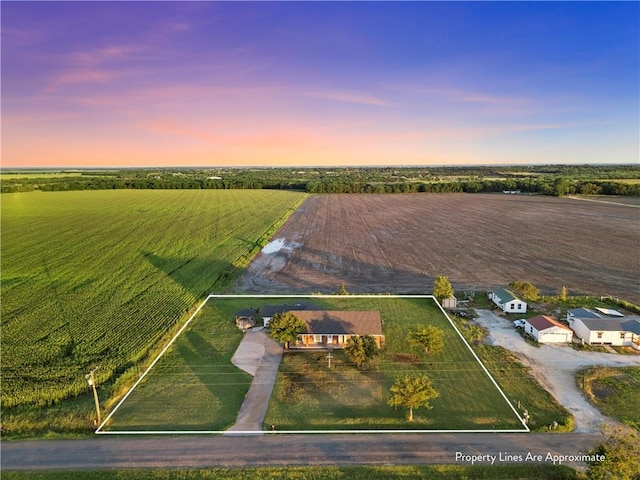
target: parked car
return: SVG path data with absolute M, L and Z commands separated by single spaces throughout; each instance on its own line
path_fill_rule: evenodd
M 513 322 L 515 328 L 524 328 L 525 324 L 525 319 L 520 319 Z

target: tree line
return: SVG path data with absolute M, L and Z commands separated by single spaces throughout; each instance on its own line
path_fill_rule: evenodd
M 127 169 L 96 171 L 90 170 L 52 175 L 52 171 L 2 171 L 0 187 L 3 193 L 41 191 L 99 190 L 110 189 L 271 189 L 305 191 L 309 193 L 447 193 L 454 192 L 477 193 L 512 192 L 558 196 L 574 194 L 640 196 L 640 166 L 631 165 L 605 166 L 560 166 L 530 167 L 364 167 L 318 168 L 203 168 Z

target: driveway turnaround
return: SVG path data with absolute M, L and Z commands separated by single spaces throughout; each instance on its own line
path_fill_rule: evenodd
M 577 371 L 585 367 L 596 366 L 618 367 L 627 366 L 640 366 L 640 355 L 628 355 L 596 352 L 578 351 L 567 345 L 556 345 L 548 344 L 537 347 L 528 344 L 514 327 L 512 322 L 487 310 L 478 310 L 477 322 L 489 330 L 489 344 L 501 346 L 515 353 L 525 365 L 531 368 L 531 372 L 542 385 L 575 417 L 575 432 L 600 432 L 603 424 L 618 424 L 616 420 L 603 414 L 587 401 L 576 384 L 575 375 Z
M 232 359 L 233 364 L 254 376 L 253 380 L 238 414 L 236 422 L 228 431 L 227 435 L 246 433 L 250 432 L 255 434 L 262 433 L 262 426 L 276 378 L 283 351 L 283 347 L 268 337 L 263 328 L 255 328 L 246 332 L 244 337 Z

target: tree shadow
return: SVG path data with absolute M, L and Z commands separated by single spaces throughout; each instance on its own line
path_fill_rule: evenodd
M 175 257 L 162 257 L 152 252 L 142 251 L 141 253 L 146 260 L 186 290 L 198 298 L 205 294 L 214 291 L 221 291 L 230 285 L 243 271 L 226 260 L 217 260 L 195 256 L 187 258 Z

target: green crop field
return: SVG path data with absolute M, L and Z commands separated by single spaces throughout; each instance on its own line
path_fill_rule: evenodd
M 1 207 L 2 229 L 1 234 L 2 408 L 31 405 L 44 406 L 86 391 L 85 373 L 97 365 L 97 381 L 102 384 L 139 362 L 159 338 L 180 320 L 193 305 L 207 293 L 224 287 L 303 199 L 304 194 L 279 191 L 196 191 L 137 191 L 112 191 L 3 194 Z

